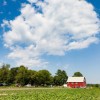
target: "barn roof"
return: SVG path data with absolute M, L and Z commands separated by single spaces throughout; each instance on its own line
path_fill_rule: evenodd
M 85 78 L 86 77 L 68 77 L 67 83 L 68 82 L 84 82 Z

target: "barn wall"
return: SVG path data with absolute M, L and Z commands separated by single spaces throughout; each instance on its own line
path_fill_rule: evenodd
M 67 85 L 68 87 L 73 88 L 82 88 L 86 87 L 86 82 L 68 82 Z

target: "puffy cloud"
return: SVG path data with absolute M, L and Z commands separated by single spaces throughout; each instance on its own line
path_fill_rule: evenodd
M 74 42 L 76 41 L 70 43 L 67 48 L 68 50 L 75 49 L 80 49 L 88 47 L 90 44 L 97 42 L 99 42 L 99 40 L 98 39 L 94 37 L 90 37 L 89 39 L 78 41 Z
M 95 35 L 99 34 L 100 28 L 100 22 L 97 14 L 94 10 L 94 8 L 91 4 L 84 0 L 81 1 L 77 0 L 64 0 L 66 1 L 58 0 L 45 0 L 44 2 L 41 0 L 28 0 L 31 4 L 24 4 L 21 9 L 21 14 L 13 20 L 7 22 L 6 20 L 4 24 L 3 25 L 4 28 L 4 25 L 8 25 L 10 29 L 4 33 L 4 36 L 5 46 L 11 49 L 11 51 L 8 55 L 8 57 L 13 59 L 17 59 L 16 61 L 21 64 L 24 63 L 28 66 L 28 65 L 33 66 L 31 65 L 36 66 L 41 65 L 40 63 L 44 64 L 43 65 L 47 64 L 47 62 L 40 58 L 45 54 L 50 55 L 64 55 L 66 51 L 68 51 L 74 49 L 80 49 L 88 47 L 90 44 L 95 43 L 99 40 L 98 39 Z M 33 4 L 36 3 L 33 7 L 32 2 Z
M 44 67 L 49 63 L 45 61 L 38 56 L 40 56 L 40 52 L 37 51 L 35 47 L 34 49 L 34 45 L 30 45 L 30 46 L 24 48 L 20 47 L 17 46 L 16 48 L 12 48 L 13 52 L 12 52 L 7 56 L 10 58 L 14 60 L 15 60 L 16 64 L 17 62 L 18 67 L 19 65 L 23 65 L 23 64 L 31 68 L 32 66 L 39 67 L 41 66 Z

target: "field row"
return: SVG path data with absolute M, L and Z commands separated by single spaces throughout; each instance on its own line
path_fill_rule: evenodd
M 42 88 L 35 89 L 31 88 L 17 88 L 13 89 L 0 89 L 0 100 L 100 100 L 100 89 L 93 89 L 95 88 L 91 89 L 73 89 L 59 88 L 57 89 L 53 88 L 51 89 L 47 88 L 49 89 L 45 88 L 46 89 Z

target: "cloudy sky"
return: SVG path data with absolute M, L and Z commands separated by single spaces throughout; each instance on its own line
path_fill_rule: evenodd
M 57 69 L 61 69 L 66 70 L 68 76 L 72 76 L 74 72 L 79 71 L 86 77 L 88 83 L 100 83 L 100 8 L 99 3 L 100 5 L 100 0 L 0 0 L 0 64 L 4 63 L 8 63 L 11 64 L 11 67 L 15 67 L 20 65 L 24 65 L 34 70 L 47 69 L 53 74 L 55 73 Z

